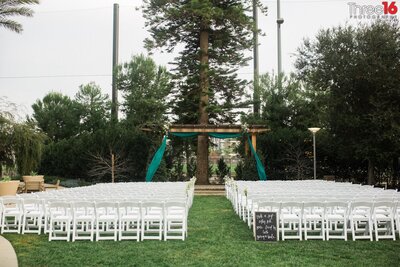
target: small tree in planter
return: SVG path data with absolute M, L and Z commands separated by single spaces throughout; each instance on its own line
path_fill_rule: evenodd
M 0 180 L 0 196 L 15 195 L 16 195 L 19 185 L 19 181 L 17 180 L 10 180 L 12 179 L 8 176 L 4 176 L 2 180 Z
M 221 157 L 218 162 L 216 173 L 218 175 L 220 183 L 222 183 L 224 178 L 230 174 L 230 171 L 228 166 L 224 160 L 224 159 L 225 158 Z

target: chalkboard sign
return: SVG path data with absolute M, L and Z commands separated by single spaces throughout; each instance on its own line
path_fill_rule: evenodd
M 258 241 L 276 241 L 278 240 L 278 236 L 277 213 L 275 212 L 255 212 L 254 221 L 254 228 L 255 240 Z

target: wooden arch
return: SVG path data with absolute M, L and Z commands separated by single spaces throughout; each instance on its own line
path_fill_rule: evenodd
M 188 124 L 190 125 L 182 124 L 176 124 L 169 127 L 169 131 L 172 133 L 187 133 L 196 132 L 200 133 L 198 137 L 198 140 L 201 138 L 207 138 L 207 133 L 242 133 L 244 129 L 243 129 L 242 125 L 210 125 Z M 197 154 L 197 166 L 196 170 L 197 184 L 201 184 L 203 185 L 208 184 L 208 142 L 206 142 L 207 146 L 207 149 L 198 147 Z M 270 130 L 264 126 L 266 125 L 248 125 L 246 130 L 251 136 L 251 141 L 255 150 L 256 150 L 257 138 L 257 134 L 268 132 Z M 245 148 L 247 156 L 249 152 L 249 146 L 246 140 Z M 198 142 L 198 144 L 204 144 L 204 142 Z

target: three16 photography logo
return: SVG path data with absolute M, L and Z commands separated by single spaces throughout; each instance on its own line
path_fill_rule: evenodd
M 396 1 L 384 1 L 377 5 L 360 5 L 354 2 L 348 2 L 349 14 L 351 19 L 375 19 L 394 20 L 398 20 L 399 9 Z

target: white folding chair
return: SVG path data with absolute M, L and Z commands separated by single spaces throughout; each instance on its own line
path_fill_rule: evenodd
M 49 209 L 50 203 L 65 202 L 64 199 L 60 198 L 45 198 L 43 199 L 44 207 L 44 218 L 42 224 L 44 227 L 44 232 L 45 234 L 49 233 L 49 232 L 50 224 L 49 226 L 50 220 L 50 211 Z
M 118 227 L 118 204 L 115 202 L 101 202 L 95 203 L 96 219 L 96 241 L 103 240 L 112 240 L 117 241 Z
M 127 201 L 119 203 L 118 213 L 119 227 L 119 240 L 135 240 L 140 241 L 140 227 L 142 207 L 140 202 Z
M 95 210 L 95 206 L 94 202 L 82 201 L 72 203 L 72 211 L 73 219 L 72 226 L 73 224 L 72 237 L 72 241 L 79 240 L 88 240 L 93 241 L 94 237 L 95 220 L 96 216 Z
M 312 239 L 320 239 L 325 240 L 325 204 L 322 202 L 305 202 L 303 205 L 303 226 L 304 236 L 305 240 Z M 309 233 L 313 233 L 310 236 Z
M 399 200 L 395 202 L 395 206 L 394 210 L 395 216 L 396 228 L 399 233 L 399 239 L 400 237 L 400 202 Z
M 295 202 L 282 202 L 281 206 L 280 215 L 281 228 L 282 240 L 289 239 L 297 239 L 302 240 L 302 223 L 303 203 Z
M 40 199 L 34 198 L 26 198 L 23 202 L 23 211 L 22 230 L 22 234 L 29 233 L 36 233 L 40 236 L 43 221 L 44 213 L 44 201 Z
M 49 241 L 56 240 L 65 240 L 68 242 L 70 241 L 72 217 L 71 204 L 67 202 L 51 202 L 49 205 Z
M 376 240 L 383 239 L 391 239 L 395 240 L 394 209 L 395 207 L 393 202 L 380 201 L 382 202 L 375 202 L 373 210 L 373 218 L 375 233 Z
M 185 202 L 172 202 L 170 201 L 165 203 L 164 210 L 164 240 L 173 239 L 178 239 L 185 240 L 185 236 L 187 235 L 187 208 Z
M 357 239 L 369 239 L 373 242 L 373 237 L 372 233 L 373 227 L 372 219 L 373 203 L 371 202 L 352 202 L 350 206 L 350 222 L 351 230 L 353 238 L 353 241 Z
M 257 196 L 259 197 L 254 197 L 248 201 L 248 210 L 247 219 L 248 227 L 250 228 L 253 226 L 254 212 L 258 210 L 258 207 L 259 203 L 263 202 L 264 203 L 269 203 L 273 201 L 273 198 L 271 197 L 263 197 Z M 279 209 L 280 207 L 280 202 L 279 204 Z M 279 219 L 279 216 L 278 217 Z
M 347 232 L 348 210 L 349 203 L 345 202 L 330 201 L 325 203 L 325 224 L 326 240 L 335 239 L 343 239 L 347 242 Z
M 23 213 L 23 209 L 22 205 L 23 205 L 22 199 L 15 197 L 3 197 L 2 202 L 1 234 L 6 233 L 20 233 L 21 231 L 22 219 Z
M 142 205 L 142 211 L 141 234 L 141 240 L 150 239 L 162 240 L 163 227 L 164 213 L 164 202 L 143 202 Z

